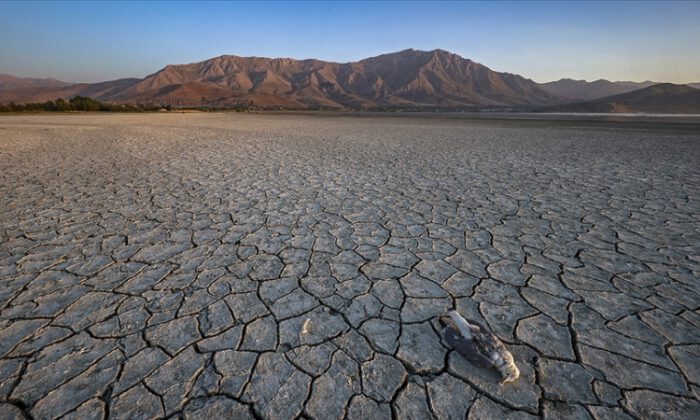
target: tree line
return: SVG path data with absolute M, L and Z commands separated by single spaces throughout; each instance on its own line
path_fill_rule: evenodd
M 49 100 L 42 103 L 29 103 L 19 104 L 12 102 L 5 104 L 0 104 L 0 112 L 59 112 L 82 111 L 111 112 L 139 112 L 158 111 L 162 109 L 171 110 L 169 105 L 164 106 L 152 104 L 139 104 L 135 105 L 129 104 L 109 104 L 98 101 L 89 97 L 76 96 L 67 100 L 60 98 L 53 100 Z

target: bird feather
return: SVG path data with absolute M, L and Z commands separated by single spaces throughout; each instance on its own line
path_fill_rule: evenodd
M 493 363 L 490 358 L 480 352 L 478 345 L 470 339 L 467 339 L 463 337 L 451 327 L 448 326 L 443 329 L 443 335 L 448 344 L 460 354 L 476 366 L 487 368 L 493 367 Z
M 469 324 L 460 314 L 453 310 L 448 312 L 448 316 L 453 320 L 462 336 L 468 339 L 472 339 L 472 332 L 475 326 Z

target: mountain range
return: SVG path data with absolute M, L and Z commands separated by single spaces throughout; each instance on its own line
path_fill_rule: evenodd
M 410 49 L 349 63 L 336 63 L 313 59 L 299 60 L 288 58 L 245 57 L 226 55 L 195 63 L 168 66 L 142 79 L 132 78 L 96 83 L 67 83 L 52 79 L 32 79 L 0 74 L 0 102 L 40 102 L 57 98 L 69 98 L 77 95 L 90 97 L 104 102 L 165 104 L 177 107 L 247 107 L 301 109 L 439 109 L 443 110 L 470 109 L 525 109 L 532 110 L 575 103 L 584 103 L 657 85 L 653 82 L 610 82 L 606 80 L 591 82 L 567 79 L 541 84 L 515 74 L 498 72 L 478 63 L 443 50 L 423 51 Z
M 700 90 L 686 85 L 679 85 L 666 83 L 652 85 L 633 91 L 584 102 L 569 104 L 555 107 L 554 110 L 562 112 L 621 113 L 657 113 L 661 110 L 666 113 L 700 114 Z
M 576 80 L 565 78 L 557 81 L 542 83 L 541 87 L 551 93 L 574 100 L 588 101 L 625 93 L 651 86 L 660 83 L 649 81 L 642 82 L 622 81 L 618 81 L 614 82 L 603 79 L 588 82 L 584 80 Z

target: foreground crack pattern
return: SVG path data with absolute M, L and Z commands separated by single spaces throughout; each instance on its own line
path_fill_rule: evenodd
M 0 127 L 0 418 L 352 418 L 667 418 L 694 418 L 700 411 L 700 202 L 700 135 L 680 126 L 650 126 L 643 131 L 620 124 L 518 122 L 204 114 L 190 115 L 2 117 Z M 522 372 L 518 382 L 500 387 L 495 371 L 475 368 L 441 342 L 435 317 L 451 307 L 489 326 L 510 347 Z

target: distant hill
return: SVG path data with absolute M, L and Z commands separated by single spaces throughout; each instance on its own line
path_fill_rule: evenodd
M 136 78 L 129 78 L 89 84 L 85 83 L 68 84 L 64 86 L 28 87 L 24 87 L 0 91 L 0 102 L 33 103 L 61 98 L 68 99 L 77 96 L 91 97 L 91 98 L 119 103 L 119 98 L 125 89 L 141 80 Z
M 647 81 L 643 82 L 620 81 L 612 82 L 604 79 L 588 82 L 584 80 L 565 79 L 561 79 L 557 81 L 539 84 L 542 88 L 553 94 L 575 100 L 588 101 L 614 95 L 621 94 L 658 84 L 658 82 Z
M 686 113 L 691 114 L 700 113 L 700 91 L 687 85 L 679 85 L 667 83 L 663 83 L 626 93 L 607 97 L 591 101 L 570 104 L 556 107 L 551 110 L 567 112 L 614 113 Z
M 460 109 L 478 107 L 534 107 L 564 102 L 563 98 L 546 91 L 533 81 L 514 74 L 496 72 L 483 65 L 443 50 L 421 51 L 411 49 L 370 58 L 352 63 L 335 63 L 312 59 L 244 57 L 227 55 L 192 64 L 170 65 L 143 79 L 124 79 L 96 84 L 85 84 L 39 89 L 20 89 L 0 93 L 0 101 L 28 102 L 79 95 L 88 96 L 101 101 L 144 103 L 148 102 L 184 106 L 251 106 L 301 108 L 397 108 Z
M 0 92 L 22 89 L 26 89 L 39 88 L 43 89 L 62 88 L 71 85 L 71 83 L 61 81 L 49 78 L 21 78 L 6 74 L 0 74 Z

